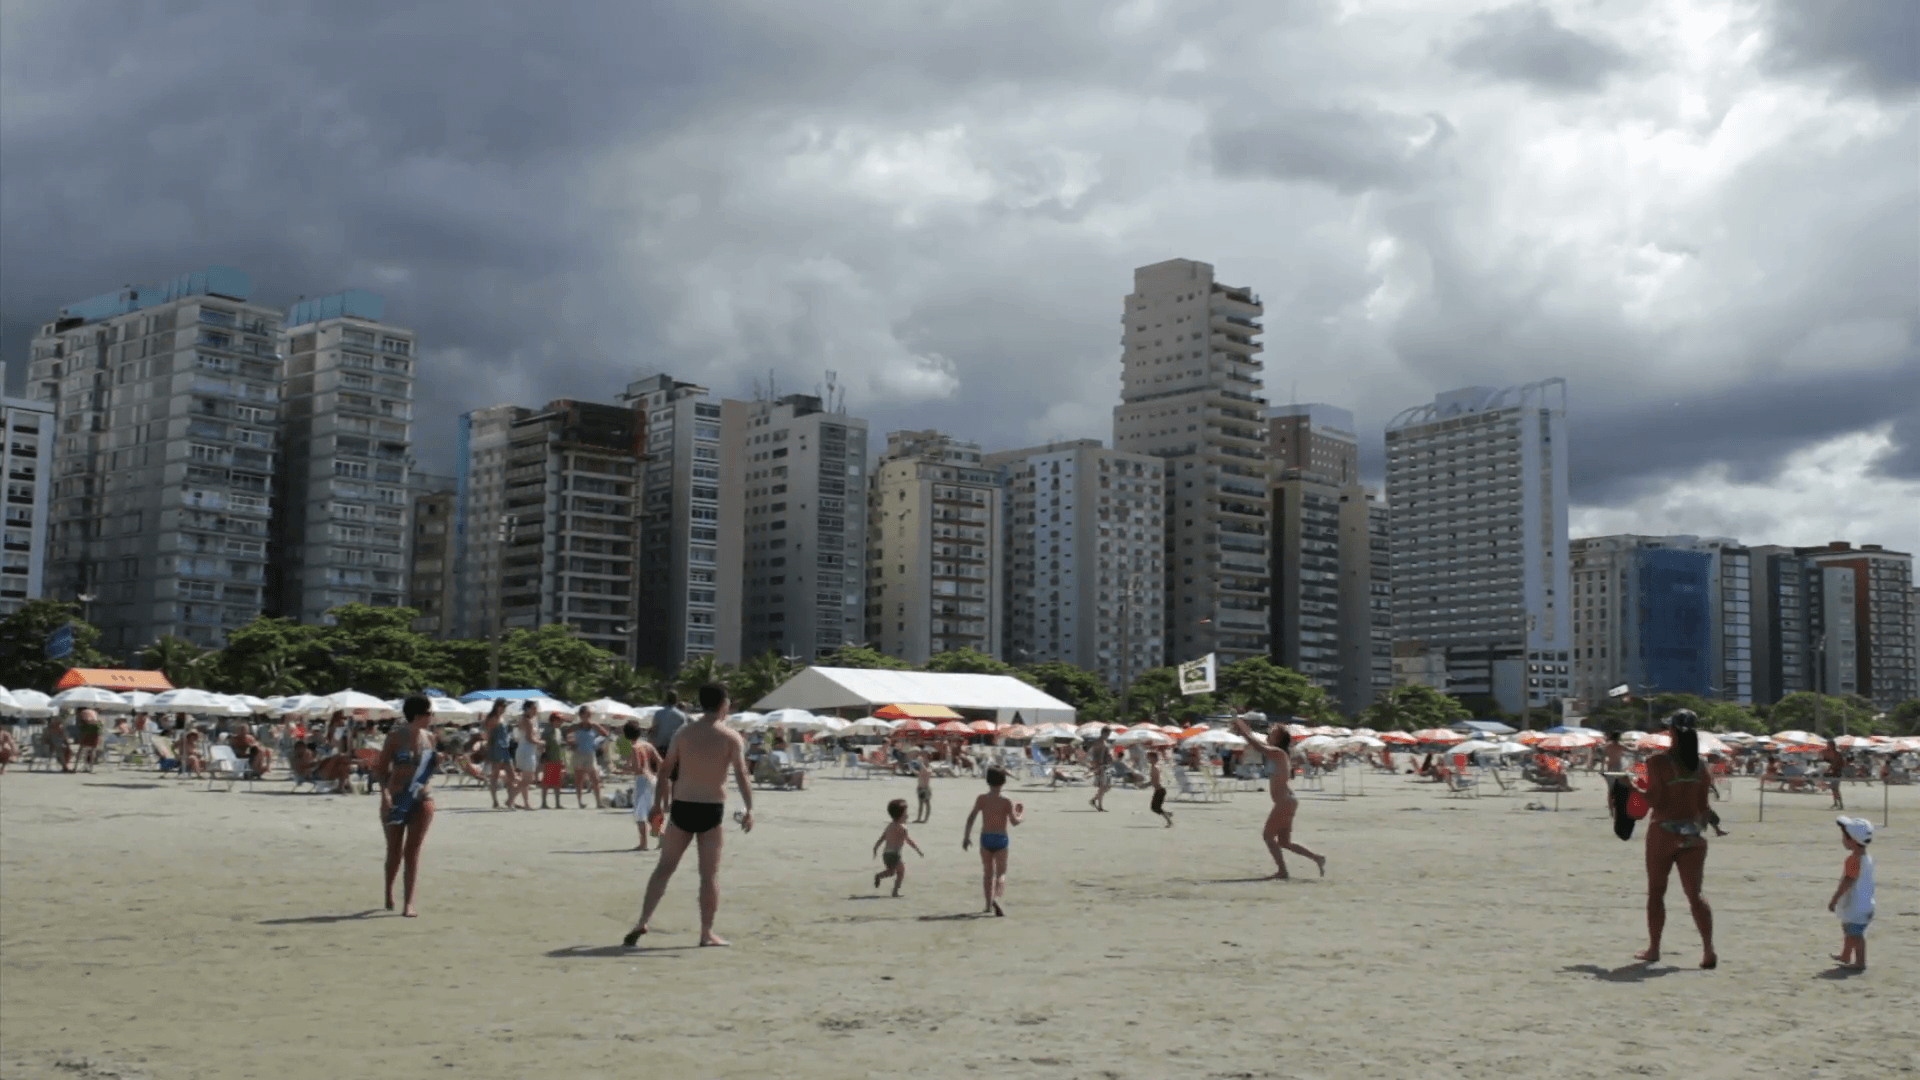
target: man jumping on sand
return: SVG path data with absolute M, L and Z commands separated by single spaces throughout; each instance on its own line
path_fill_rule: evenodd
M 1249 746 L 1265 756 L 1272 765 L 1273 774 L 1270 788 L 1273 807 L 1263 827 L 1262 837 L 1277 865 L 1276 879 L 1287 879 L 1289 875 L 1284 859 L 1284 851 L 1290 851 L 1314 861 L 1324 878 L 1326 859 L 1304 847 L 1291 841 L 1291 831 L 1298 804 L 1297 798 L 1290 789 L 1292 762 L 1289 751 L 1290 737 L 1283 726 L 1275 722 L 1265 740 L 1254 732 L 1244 717 L 1235 719 L 1236 731 L 1248 741 Z
M 703 686 L 698 696 L 705 715 L 680 727 L 665 756 L 660 771 L 670 779 L 657 785 L 654 803 L 655 812 L 666 809 L 668 824 L 662 838 L 660 858 L 649 880 L 639 921 L 623 940 L 631 948 L 649 929 L 648 925 L 686 848 L 697 841 L 700 885 L 701 946 L 724 946 L 729 943 L 712 933 L 719 898 L 717 880 L 722 848 L 726 775 L 731 767 L 746 809 L 740 820 L 743 831 L 752 831 L 752 794 L 741 736 L 723 724 L 728 712 L 727 692 L 719 686 Z

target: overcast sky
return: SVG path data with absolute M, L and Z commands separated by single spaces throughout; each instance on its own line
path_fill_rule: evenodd
M 634 376 L 657 369 L 741 397 L 771 373 L 782 391 L 813 389 L 830 368 L 876 432 L 933 425 L 998 449 L 1064 437 L 1108 437 L 1118 390 L 1121 303 L 1135 266 L 1174 256 L 1203 260 L 1265 299 L 1267 397 L 1340 404 L 1357 412 L 1372 476 L 1387 418 L 1443 389 L 1563 376 L 1570 382 L 1575 531 L 1728 532 L 1750 542 L 1920 544 L 1920 33 L 1913 0 L 1594 0 L 1510 4 L 1424 0 L 685 0 L 0 1 L 0 349 L 20 369 L 34 325 L 73 300 L 220 262 L 249 270 L 264 301 L 370 287 L 423 339 L 416 440 L 428 465 L 449 471 L 456 414 L 488 403 L 612 397 Z

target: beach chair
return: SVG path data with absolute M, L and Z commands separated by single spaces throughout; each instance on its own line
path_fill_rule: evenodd
M 1510 794 L 1513 789 L 1513 783 L 1505 775 L 1502 769 L 1497 766 L 1489 766 L 1483 770 L 1483 775 L 1492 779 L 1500 790 L 1500 795 Z
M 229 746 L 223 743 L 210 744 L 207 765 L 210 791 L 215 783 L 225 781 L 229 792 L 235 783 L 243 780 L 249 783 L 250 791 L 255 777 L 247 763 L 240 760 Z
M 1468 762 L 1468 756 L 1464 754 L 1452 755 L 1446 781 L 1449 797 L 1478 797 L 1478 782 L 1470 773 L 1472 768 Z
M 1218 791 L 1215 785 L 1208 783 L 1204 785 L 1195 783 L 1193 776 L 1183 767 L 1177 766 L 1172 770 L 1177 790 L 1171 797 L 1177 800 L 1196 801 L 1217 801 Z

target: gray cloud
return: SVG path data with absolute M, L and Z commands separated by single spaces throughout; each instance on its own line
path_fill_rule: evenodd
M 1903 447 L 1881 470 L 1914 476 L 1920 452 L 1914 345 L 1916 109 L 1873 97 L 1838 119 L 1776 104 L 1807 78 L 1739 63 L 1729 37 L 1692 113 L 1675 112 L 1645 14 L 1593 7 L 1576 34 L 1543 8 L 1512 7 L 1479 19 L 1445 2 L 1388 19 L 1317 4 L 920 3 L 586 0 L 536 18 L 514 3 L 122 3 L 14 0 L 0 33 L 0 355 L 21 367 L 30 331 L 62 303 L 215 262 L 244 266 L 271 302 L 349 287 L 375 288 L 424 341 L 417 438 L 430 465 L 450 466 L 454 415 L 493 402 L 610 397 L 641 371 L 660 369 L 739 395 L 773 370 L 784 388 L 810 388 L 833 368 L 876 430 L 937 425 L 997 447 L 1108 433 L 1119 377 L 1118 312 L 1134 266 L 1174 256 L 1204 259 L 1266 298 L 1268 396 L 1347 404 L 1369 430 L 1442 388 L 1564 375 L 1573 382 L 1577 498 L 1615 501 L 1708 460 L 1763 477 L 1785 453 L 1838 434 L 1893 420 Z
M 1909 0 L 1772 0 L 1772 60 L 1786 68 L 1837 69 L 1859 79 L 1876 92 L 1891 95 L 1910 95 L 1920 88 L 1920 6 Z
M 1593 92 L 1602 88 L 1611 74 L 1628 66 L 1629 56 L 1609 41 L 1579 33 L 1563 26 L 1543 3 L 1519 3 L 1474 16 L 1469 22 L 1470 30 L 1448 53 L 1453 61 L 1462 67 L 1560 92 Z

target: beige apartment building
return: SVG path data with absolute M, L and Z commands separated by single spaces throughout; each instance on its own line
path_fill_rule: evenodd
M 744 425 L 724 431 L 721 458 L 736 462 L 743 476 L 744 563 L 741 569 L 744 608 L 739 649 L 743 658 L 772 652 L 808 663 L 865 640 L 867 422 L 828 405 L 819 395 L 793 394 L 770 400 L 726 403 L 745 410 Z
M 868 494 L 868 576 L 866 622 L 871 647 L 914 664 L 924 663 L 934 654 L 968 648 L 1000 657 L 1003 615 L 1002 492 L 998 476 L 985 465 L 979 445 L 930 430 L 893 432 L 874 472 Z
M 1165 644 L 1168 662 L 1181 662 L 1215 651 L 1222 664 L 1269 653 L 1269 470 L 1260 363 L 1261 303 L 1249 289 L 1216 282 L 1210 264 L 1179 258 L 1135 269 L 1135 289 L 1123 300 L 1122 402 L 1114 412 L 1114 448 L 1164 460 Z
M 1005 582 L 1004 659 L 1017 664 L 1063 661 L 1097 673 L 1110 687 L 1120 691 L 1141 673 L 1164 665 L 1163 462 L 1154 456 L 1107 449 L 1097 440 L 1079 440 L 989 454 L 983 462 L 1002 482 L 1002 541 Z

